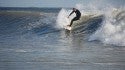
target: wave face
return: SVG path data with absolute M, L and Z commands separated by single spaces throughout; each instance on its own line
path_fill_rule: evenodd
M 33 33 L 42 34 L 50 32 L 53 30 L 55 30 L 54 25 L 55 25 L 55 21 L 57 13 L 47 13 L 35 12 L 19 11 L 8 11 L 4 12 L 0 12 L 0 31 L 1 35 L 2 35 L 4 36 L 9 34 L 10 35 L 16 36 L 17 35 L 22 35 L 28 33 Z
M 81 33 L 86 31 L 87 32 L 94 32 L 101 24 L 104 18 L 105 17 L 101 14 L 99 15 L 95 15 L 92 13 L 90 14 L 82 15 L 80 19 L 81 20 L 75 21 L 74 22 L 72 26 L 72 30 L 73 32 L 77 32 Z M 74 13 L 70 18 L 67 18 L 67 17 L 71 11 L 71 10 L 62 9 L 59 13 L 57 19 L 57 26 L 58 28 L 62 28 L 67 25 L 69 25 L 71 20 L 75 15 Z
M 92 41 L 97 40 L 107 44 L 111 44 L 119 46 L 125 46 L 125 9 L 123 8 L 119 8 L 119 9 L 112 7 L 107 8 L 103 9 L 90 7 L 86 9 L 86 7 L 81 7 L 83 8 L 79 8 L 82 14 L 82 16 L 80 20 L 74 22 L 72 28 L 73 26 L 72 32 L 75 33 L 89 34 L 89 36 L 88 41 Z M 71 20 L 75 15 L 74 13 L 69 19 L 67 17 L 71 11 L 71 9 L 62 9 L 59 13 L 57 17 L 57 25 L 59 28 L 63 28 L 63 26 L 65 26 L 69 24 Z

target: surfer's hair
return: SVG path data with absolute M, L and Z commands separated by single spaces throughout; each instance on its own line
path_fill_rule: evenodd
M 75 9 L 77 8 L 72 8 Z
M 76 8 L 71 8 L 74 10 L 76 10 Z

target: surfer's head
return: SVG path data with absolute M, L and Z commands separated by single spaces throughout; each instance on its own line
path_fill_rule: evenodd
M 73 8 L 73 11 L 76 11 L 76 8 Z

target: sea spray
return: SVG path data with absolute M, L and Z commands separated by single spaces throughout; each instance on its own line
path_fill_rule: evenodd
M 69 15 L 72 11 L 73 10 L 61 9 L 57 17 L 56 23 L 56 27 L 59 28 L 63 28 L 65 26 L 70 24 L 72 18 L 75 17 L 75 14 L 72 15 L 68 18 Z
M 68 25 L 69 21 L 70 22 L 67 17 L 67 15 L 68 15 L 66 10 L 65 9 L 61 9 L 61 10 L 58 15 L 57 17 L 56 24 L 57 24 L 56 27 L 59 28 L 64 28 L 62 27 Z
M 96 40 L 98 40 L 102 42 L 107 44 L 111 44 L 119 46 L 125 46 L 125 13 L 124 9 L 115 9 L 113 8 L 111 9 L 106 12 L 104 12 L 105 16 L 105 21 L 104 21 L 102 26 L 92 35 L 90 37 L 89 41 Z

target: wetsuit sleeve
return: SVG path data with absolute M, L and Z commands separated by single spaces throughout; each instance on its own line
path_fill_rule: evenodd
M 69 16 L 75 12 L 73 11 L 72 11 Z

